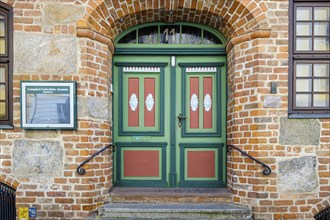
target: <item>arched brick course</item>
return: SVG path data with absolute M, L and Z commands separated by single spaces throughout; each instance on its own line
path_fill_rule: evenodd
M 0 182 L 5 184 L 9 186 L 15 190 L 17 190 L 17 189 L 19 185 L 20 184 L 18 180 L 17 180 L 13 177 L 9 175 L 3 174 L 3 172 L 0 176 Z
M 121 2 L 117 1 L 101 0 L 103 1 L 89 0 L 85 16 L 77 22 L 78 36 L 84 36 L 90 38 L 95 38 L 95 33 L 112 40 L 122 31 L 130 27 L 140 24 L 157 21 L 166 22 L 173 22 L 184 21 L 205 24 L 218 30 L 224 34 L 228 41 L 229 49 L 234 45 L 241 42 L 258 37 L 269 37 L 270 35 L 268 30 L 270 26 L 266 16 L 267 8 L 264 2 L 257 3 L 252 1 L 241 0 L 229 1 L 216 1 L 182 0 L 174 1 L 170 0 L 160 1 L 134 1 L 130 0 Z M 94 34 L 87 33 L 86 28 L 89 32 L 93 32 Z M 255 36 L 250 36 L 253 31 Z M 238 38 L 232 42 L 230 41 L 235 38 Z M 85 29 L 84 33 L 80 29 Z
M 315 215 L 324 209 L 328 207 L 330 207 L 330 198 L 326 199 L 325 199 L 319 202 L 315 205 L 314 204 L 314 209 L 313 207 L 311 211 L 314 217 L 314 215 Z

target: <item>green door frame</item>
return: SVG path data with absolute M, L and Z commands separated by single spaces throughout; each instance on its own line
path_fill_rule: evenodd
M 218 32 L 218 31 L 203 25 L 182 22 L 174 24 L 181 25 L 187 25 L 195 27 L 199 27 L 210 32 L 215 35 L 221 40 L 222 44 L 206 45 L 183 45 L 173 44 L 169 45 L 159 44 L 122 44 L 118 42 L 121 38 L 131 32 L 140 28 L 156 25 L 163 25 L 166 23 L 156 23 L 146 24 L 131 28 L 123 32 L 116 38 L 113 62 L 115 65 L 115 56 L 119 55 L 150 55 L 187 56 L 221 56 L 226 57 L 226 51 L 225 49 L 226 41 L 225 37 Z M 176 187 L 178 182 L 176 172 L 177 161 L 176 160 L 176 132 L 174 128 L 176 125 L 176 106 L 172 106 L 170 110 L 170 118 L 171 116 L 170 125 L 171 129 L 170 134 L 170 164 L 169 183 L 169 187 Z M 177 74 L 176 66 L 170 65 L 170 81 L 172 85 L 175 85 Z M 222 177 L 223 182 L 215 185 L 210 184 L 210 187 L 226 186 L 226 178 Z M 176 86 L 174 86 L 170 92 L 171 99 L 176 98 Z M 192 187 L 195 185 L 187 182 L 187 184 L 180 185 L 184 187 Z M 225 168 L 224 173 L 226 173 L 226 157 L 222 155 L 220 156 L 225 158 L 224 163 Z M 113 138 L 117 132 L 114 125 L 113 127 Z M 221 144 L 222 148 L 226 146 L 226 137 L 224 137 L 224 144 Z M 222 107 L 226 115 L 226 105 Z M 116 183 L 115 175 L 113 175 L 113 182 Z M 227 104 L 227 95 L 224 100 Z M 226 90 L 224 94 L 228 94 Z M 112 111 L 114 114 L 114 106 Z M 182 179 L 182 175 L 178 178 Z M 114 65 L 112 71 L 114 72 Z M 153 184 L 149 185 L 153 187 Z M 224 117 L 225 121 L 226 117 Z

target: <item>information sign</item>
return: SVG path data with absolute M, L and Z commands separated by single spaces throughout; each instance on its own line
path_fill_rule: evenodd
M 76 129 L 76 83 L 72 81 L 23 81 L 21 83 L 21 127 L 27 129 Z

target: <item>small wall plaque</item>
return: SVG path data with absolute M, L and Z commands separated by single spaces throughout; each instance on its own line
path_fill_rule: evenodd
M 20 220 L 29 220 L 29 208 L 27 207 L 19 207 L 19 211 L 18 218 Z
M 37 218 L 37 211 L 36 207 L 29 207 L 29 218 Z
M 76 129 L 76 82 L 72 81 L 21 81 L 21 127 L 27 129 Z
M 277 108 L 281 107 L 281 97 L 279 96 L 265 96 L 264 102 L 263 104 L 265 108 Z

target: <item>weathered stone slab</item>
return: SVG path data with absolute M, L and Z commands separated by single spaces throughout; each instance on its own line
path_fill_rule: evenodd
M 62 24 L 71 23 L 75 22 L 83 16 L 84 12 L 84 7 L 76 5 L 70 4 L 46 4 L 44 8 L 43 18 L 43 22 L 45 25 L 54 24 Z
M 25 136 L 26 138 L 35 139 L 54 138 L 58 137 L 58 134 L 56 130 L 25 130 Z
M 39 175 L 56 176 L 61 174 L 63 169 L 63 149 L 58 141 L 42 141 L 20 140 L 14 140 L 13 159 L 13 169 L 16 176 L 32 176 Z
M 87 97 L 83 97 L 79 96 L 77 98 L 77 114 L 78 118 L 82 118 L 90 116 L 89 115 L 89 113 L 87 103 Z
M 77 68 L 77 41 L 75 37 L 71 36 L 60 36 L 39 34 L 29 33 L 16 33 L 14 37 L 14 52 L 15 56 L 14 63 L 14 73 L 31 73 L 54 74 L 66 74 L 75 73 Z
M 280 123 L 280 144 L 287 145 L 319 145 L 320 135 L 320 124 L 317 119 L 293 119 L 281 118 Z
M 89 111 L 90 116 L 94 118 L 101 119 L 105 119 L 105 120 L 109 119 L 109 100 L 106 98 L 100 98 L 92 97 L 88 97 L 87 103 Z
M 78 117 L 92 117 L 92 118 L 108 120 L 110 116 L 109 114 L 110 110 L 109 101 L 107 98 L 89 97 L 85 98 L 86 97 L 82 97 L 78 98 Z
M 278 183 L 279 191 L 283 192 L 292 193 L 300 193 L 311 192 L 315 190 L 318 186 L 318 181 L 316 169 L 316 156 L 305 156 L 298 158 L 282 161 L 280 161 L 279 164 Z

